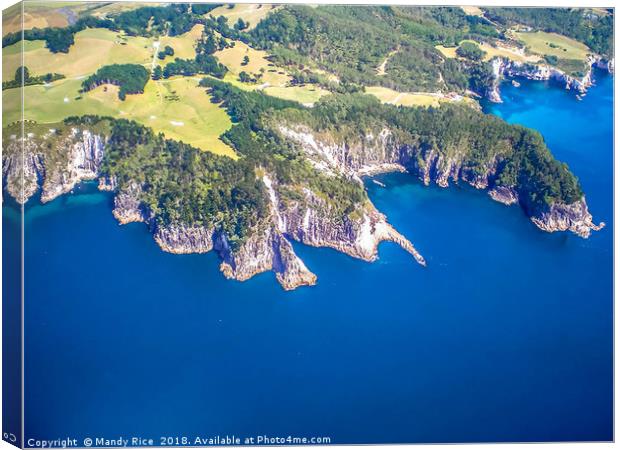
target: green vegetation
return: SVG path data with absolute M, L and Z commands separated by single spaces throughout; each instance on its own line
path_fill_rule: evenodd
M 140 65 L 132 64 L 116 64 L 114 65 L 104 66 L 95 73 L 83 81 L 82 86 L 83 91 L 89 91 L 102 84 L 113 84 L 119 86 L 118 98 L 124 101 L 127 94 L 136 94 L 144 92 L 144 87 L 149 79 L 149 71 Z
M 234 248 L 246 238 L 250 228 L 266 215 L 268 210 L 262 182 L 256 179 L 249 161 L 237 161 L 200 150 L 184 143 L 165 139 L 160 135 L 154 134 L 150 129 L 127 120 L 113 120 L 87 116 L 67 119 L 68 124 L 84 124 L 89 126 L 102 120 L 111 121 L 111 130 L 102 171 L 104 175 L 116 177 L 120 190 L 135 182 L 142 186 L 140 198 L 160 224 L 183 224 L 218 228 L 225 231 L 230 245 Z
M 219 78 L 223 78 L 227 71 L 226 67 L 219 63 L 218 63 L 217 59 L 210 55 L 204 55 L 203 57 L 192 60 L 184 60 L 176 58 L 174 62 L 168 63 L 163 70 L 163 77 L 168 78 L 176 75 L 191 76 L 198 74 L 210 74 Z
M 61 52 L 66 54 L 74 43 L 74 34 L 87 28 L 111 28 L 115 25 L 109 20 L 104 20 L 88 16 L 78 20 L 75 24 L 62 28 L 47 28 L 41 29 L 35 28 L 23 31 L 23 38 L 26 40 L 44 40 L 48 49 L 53 53 Z M 21 40 L 22 36 L 22 32 L 14 32 L 3 36 L 2 45 L 3 48 L 13 44 Z
M 476 43 L 465 41 L 460 44 L 455 53 L 460 56 L 474 61 L 478 61 L 482 60 L 486 53 L 482 50 L 480 48 Z
M 2 86 L 2 90 L 26 86 L 49 83 L 61 79 L 65 78 L 64 75 L 53 73 L 48 73 L 42 76 L 31 76 L 27 67 L 21 66 L 16 71 L 14 80 L 3 81 Z
M 419 158 L 428 152 L 435 151 L 447 157 L 458 155 L 462 160 L 462 171 L 472 177 L 486 177 L 489 165 L 497 164 L 497 172 L 492 183 L 516 188 L 523 208 L 531 215 L 545 209 L 555 202 L 573 203 L 583 195 L 577 179 L 564 164 L 554 159 L 539 133 L 521 126 L 511 125 L 496 117 L 487 115 L 468 107 L 446 104 L 439 108 L 407 108 L 381 104 L 378 100 L 366 95 L 355 94 L 329 96 L 320 100 L 311 111 L 284 111 L 275 118 L 276 123 L 289 122 L 302 122 L 322 133 L 327 133 L 345 142 L 361 142 L 368 130 L 379 131 L 384 128 L 392 129 L 400 143 L 414 149 L 411 156 Z M 413 161 L 414 167 L 421 162 Z
M 130 36 L 155 36 L 162 35 L 175 36 L 183 34 L 191 30 L 194 25 L 207 22 L 202 15 L 204 11 L 209 11 L 219 6 L 215 4 L 203 5 L 173 4 L 166 6 L 147 6 L 123 12 L 110 19 L 102 19 L 92 16 L 86 16 L 79 19 L 75 24 L 62 28 L 50 28 L 23 30 L 23 40 L 44 40 L 48 49 L 53 53 L 67 53 L 74 42 L 74 34 L 88 28 L 104 28 L 118 32 L 122 31 Z M 14 44 L 22 39 L 22 32 L 7 33 L 3 38 L 2 45 L 4 47 Z M 201 13 L 195 13 L 196 9 Z
M 124 12 L 114 17 L 113 22 L 114 29 L 122 30 L 129 35 L 148 35 L 152 36 L 161 35 L 166 35 L 175 36 L 188 32 L 197 22 L 199 16 L 192 11 L 194 5 L 191 7 L 187 4 L 174 3 L 167 6 L 148 6 Z
M 239 18 L 235 24 L 234 27 L 234 29 L 240 31 L 245 29 L 248 28 L 249 24 L 245 22 L 242 18 Z
M 558 57 L 554 55 L 544 55 L 544 60 L 549 64 L 554 66 L 558 64 Z
M 195 3 L 191 4 L 192 13 L 199 15 L 203 15 L 208 13 L 221 6 L 222 5 L 210 3 L 212 4 L 206 3 Z
M 174 49 L 170 46 L 166 45 L 163 51 L 158 52 L 158 57 L 160 60 L 164 60 L 167 56 L 174 56 Z
M 297 6 L 286 6 L 266 17 L 249 33 L 254 46 L 270 51 L 274 56 L 274 61 L 284 66 L 309 67 L 314 66 L 337 75 L 341 83 L 348 85 L 378 85 L 402 91 L 433 91 L 444 88 L 454 88 L 442 81 L 446 79 L 444 71 L 451 71 L 451 67 L 446 69 L 444 60 L 434 46 L 438 44 L 455 44 L 466 38 L 498 35 L 485 18 L 468 16 L 459 8 L 369 7 L 320 6 L 316 8 Z M 389 55 L 384 74 L 378 76 L 377 69 Z M 462 65 L 461 69 L 467 74 L 471 66 Z
M 542 31 L 561 34 L 572 38 L 586 45 L 597 53 L 608 56 L 613 56 L 613 9 L 603 13 L 594 10 L 582 8 L 485 8 L 489 18 L 506 26 L 514 24 L 523 24 Z
M 535 32 L 523 32 L 515 33 L 518 38 L 524 43 L 531 52 L 539 54 L 546 54 L 553 55 L 562 59 L 576 59 L 585 60 L 588 53 L 591 53 L 587 46 L 570 38 L 554 33 L 549 33 L 541 31 Z
M 109 137 L 103 172 L 118 179 L 122 190 L 134 182 L 143 187 L 141 199 L 160 223 L 179 223 L 224 229 L 234 249 L 268 213 L 266 191 L 256 174 L 268 172 L 282 188 L 282 200 L 304 201 L 303 187 L 311 188 L 338 215 L 354 214 L 368 199 L 359 182 L 344 176 L 328 176 L 312 166 L 299 146 L 279 135 L 279 123 L 302 124 L 342 142 L 358 143 L 366 133 L 390 129 L 398 143 L 408 148 L 410 169 L 419 168 L 431 150 L 447 158 L 458 158 L 466 178 L 486 177 L 493 165 L 491 184 L 515 187 L 526 212 L 534 214 L 558 201 L 571 203 L 583 196 L 576 178 L 549 153 L 540 134 L 481 113 L 467 106 L 450 104 L 439 91 L 485 92 L 494 79 L 488 58 L 511 50 L 496 44 L 506 40 L 506 30 L 482 16 L 467 14 L 462 8 L 408 7 L 281 6 L 274 9 L 196 4 L 173 4 L 165 6 L 149 6 L 119 13 L 108 19 L 86 17 L 65 28 L 33 29 L 24 36 L 26 40 L 44 39 L 45 43 L 32 41 L 32 63 L 18 69 L 15 79 L 2 83 L 5 89 L 25 81 L 25 118 L 44 128 L 68 117 L 65 124 L 97 127 Z M 527 34 L 544 41 L 544 60 L 577 75 L 584 63 L 570 52 L 584 50 L 543 32 Z M 94 56 L 80 41 L 94 37 L 109 44 Z M 35 52 L 57 53 L 38 66 Z M 257 24 L 238 14 L 244 10 L 264 19 Z M 5 110 L 5 122 L 19 119 L 19 110 Z M 153 39 L 161 39 L 163 48 L 153 61 Z M 7 103 L 18 105 L 18 92 L 6 91 Z M 2 46 L 15 44 L 20 36 L 8 34 Z M 7 56 L 17 55 L 14 46 L 6 48 Z M 20 64 L 14 64 L 7 73 L 9 79 Z M 228 18 L 214 15 L 223 10 L 229 11 Z M 49 73 L 51 67 L 67 76 Z M 390 105 L 362 92 L 366 90 Z M 198 85 L 195 75 L 205 75 Z M 315 102 L 314 109 L 301 106 Z M 37 85 L 54 81 L 50 86 Z

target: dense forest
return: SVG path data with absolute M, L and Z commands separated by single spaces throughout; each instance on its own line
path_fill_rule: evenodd
M 136 94 L 144 92 L 144 88 L 149 78 L 149 71 L 141 65 L 133 64 L 115 64 L 102 67 L 94 74 L 85 79 L 82 83 L 82 90 L 87 91 L 91 90 L 102 84 L 110 83 L 119 86 L 119 91 L 118 95 L 121 100 L 125 100 L 127 94 Z
M 250 33 L 253 45 L 270 51 L 279 63 L 285 65 L 317 65 L 321 68 L 337 74 L 342 82 L 352 84 L 378 84 L 399 90 L 430 91 L 446 88 L 460 90 L 479 85 L 479 79 L 473 80 L 481 70 L 477 64 L 465 64 L 445 59 L 434 46 L 439 44 L 456 45 L 463 39 L 496 37 L 497 33 L 485 18 L 468 16 L 459 8 L 418 7 L 388 7 L 362 6 L 353 8 L 341 6 L 322 6 L 315 8 L 300 6 L 287 6 L 272 14 L 258 24 Z M 385 61 L 386 75 L 379 75 L 377 68 Z
M 434 149 L 447 157 L 459 154 L 462 164 L 462 170 L 477 176 L 485 176 L 490 162 L 495 161 L 498 167 L 495 179 L 491 181 L 503 186 L 514 187 L 518 193 L 523 207 L 531 215 L 546 209 L 555 202 L 573 203 L 583 195 L 577 179 L 564 164 L 554 159 L 539 133 L 521 126 L 511 125 L 500 119 L 461 105 L 443 105 L 438 108 L 408 108 L 382 104 L 372 96 L 355 94 L 351 95 L 336 95 L 323 98 L 310 110 L 286 110 L 276 116 L 276 123 L 289 122 L 301 122 L 320 132 L 328 132 L 346 142 L 359 142 L 368 130 L 379 131 L 384 128 L 391 129 L 398 137 L 400 143 L 425 153 Z

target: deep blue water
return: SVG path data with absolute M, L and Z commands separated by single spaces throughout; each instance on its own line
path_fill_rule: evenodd
M 612 78 L 598 74 L 598 84 L 581 103 L 564 90 L 541 83 L 523 82 L 520 88 L 504 85 L 505 103 L 484 108 L 511 121 L 539 129 L 557 158 L 566 161 L 579 177 L 596 220 L 604 220 L 608 227 L 586 240 L 572 235 L 543 233 L 534 227 L 517 207 L 506 207 L 471 189 L 423 187 L 412 177 L 401 174 L 380 176 L 387 188 L 368 183 L 371 199 L 429 260 L 427 269 L 417 265 L 409 255 L 391 243 L 381 244 L 379 261 L 370 265 L 330 250 L 295 246 L 299 254 L 320 279 L 316 287 L 283 292 L 270 272 L 243 283 L 227 280 L 219 273 L 216 255 L 171 255 L 160 251 L 142 224 L 119 226 L 111 216 L 110 196 L 86 186 L 43 207 L 35 201 L 28 204 L 25 227 L 26 288 L 26 438 L 143 436 L 157 439 L 161 436 L 267 435 L 272 436 L 330 436 L 333 443 L 612 440 Z

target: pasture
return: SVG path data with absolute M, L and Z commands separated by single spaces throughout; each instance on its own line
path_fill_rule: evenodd
M 549 33 L 541 31 L 535 32 L 518 32 L 514 33 L 519 40 L 523 41 L 531 52 L 541 55 L 552 55 L 562 59 L 585 60 L 590 50 L 586 45 L 568 37 L 555 33 Z
M 300 86 L 270 87 L 264 88 L 264 92 L 269 95 L 287 100 L 295 101 L 305 106 L 311 106 L 315 103 L 322 97 L 330 94 L 330 92 L 315 85 L 304 85 Z
M 144 94 L 128 95 L 125 101 L 118 100 L 118 87 L 110 85 L 103 85 L 84 94 L 78 94 L 82 81 L 73 79 L 60 80 L 48 86 L 39 85 L 24 87 L 24 110 L 25 119 L 33 120 L 39 123 L 53 123 L 61 121 L 68 116 L 92 114 L 103 115 L 133 120 L 150 127 L 156 132 L 161 132 L 168 138 L 182 141 L 205 150 L 235 158 L 235 151 L 220 140 L 219 136 L 232 126 L 230 119 L 225 110 L 212 103 L 205 89 L 198 86 L 198 79 L 181 77 L 156 82 L 151 80 L 147 83 Z M 11 89 L 3 92 L 3 127 L 20 119 L 20 110 L 19 89 Z
M 26 50 L 23 56 L 25 65 L 32 75 L 42 75 L 50 72 L 61 73 L 68 78 L 85 76 L 95 72 L 99 68 L 105 65 L 120 63 L 127 63 L 146 64 L 151 62 L 153 53 L 152 41 L 148 38 L 124 36 L 106 29 L 86 29 L 75 34 L 75 43 L 70 49 L 68 53 L 51 53 L 45 46 L 43 41 L 25 41 Z M 3 79 L 13 78 L 16 69 L 22 64 L 20 52 L 21 41 L 3 49 Z
M 268 53 L 264 51 L 257 50 L 240 41 L 235 41 L 235 46 L 218 51 L 214 55 L 222 64 L 226 66 L 231 73 L 236 77 L 243 71 L 251 75 L 258 75 L 262 72 L 258 85 L 264 84 L 281 87 L 286 85 L 290 80 L 290 76 L 286 74 L 285 70 L 277 67 L 267 59 Z M 248 55 L 249 61 L 248 65 L 243 65 L 243 58 Z
M 240 3 L 232 5 L 232 9 L 227 5 L 220 6 L 209 12 L 208 14 L 215 18 L 222 16 L 226 17 L 228 19 L 228 23 L 231 27 L 238 21 L 239 17 L 247 23 L 249 23 L 248 30 L 253 28 L 265 17 L 271 12 L 277 8 L 277 5 L 261 4 L 245 4 Z
M 486 43 L 480 43 L 469 40 L 465 40 L 460 42 L 472 42 L 479 46 L 481 50 L 482 50 L 486 53 L 483 59 L 487 61 L 495 57 L 501 57 L 520 62 L 529 63 L 537 63 L 541 58 L 537 55 L 528 55 L 522 49 L 499 45 L 494 47 Z M 456 58 L 460 57 L 456 53 L 457 47 L 446 47 L 439 45 L 435 47 L 445 56 L 451 58 Z
M 235 46 L 217 52 L 213 55 L 229 69 L 223 80 L 243 90 L 263 90 L 266 94 L 288 100 L 296 101 L 307 106 L 311 106 L 321 97 L 330 93 L 319 86 L 310 84 L 295 86 L 290 85 L 291 78 L 283 68 L 275 66 L 267 59 L 268 53 L 254 49 L 240 41 L 235 41 Z M 239 81 L 239 74 L 242 70 L 254 76 L 260 75 L 256 83 L 248 83 Z M 246 54 L 249 58 L 249 63 L 243 66 L 243 59 Z
M 159 39 L 160 43 L 160 52 L 167 45 L 173 48 L 174 52 L 174 56 L 167 56 L 164 60 L 156 59 L 156 62 L 160 64 L 162 67 L 176 58 L 187 59 L 192 59 L 196 56 L 195 49 L 196 42 L 201 38 L 203 30 L 203 25 L 197 24 L 188 32 L 178 36 L 163 36 Z

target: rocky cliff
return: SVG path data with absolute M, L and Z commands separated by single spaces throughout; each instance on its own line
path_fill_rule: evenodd
M 466 182 L 474 188 L 487 190 L 491 198 L 507 205 L 520 204 L 519 195 L 515 186 L 502 186 L 497 178 L 500 161 L 498 157 L 486 161 L 482 171 L 475 172 L 467 166 L 465 155 L 454 150 L 449 157 L 432 148 L 422 148 L 400 143 L 391 131 L 385 128 L 376 134 L 368 134 L 356 142 L 336 142 L 331 137 L 317 133 L 305 126 L 281 125 L 279 129 L 283 136 L 298 143 L 312 161 L 314 165 L 331 174 L 341 173 L 357 176 L 393 170 L 406 170 L 416 176 L 426 185 L 434 183 L 442 187 L 448 187 L 450 183 Z M 550 208 L 530 214 L 530 218 L 534 224 L 544 231 L 570 231 L 586 239 L 593 230 L 600 230 L 605 224 L 594 225 L 592 216 L 588 209 L 584 198 L 572 204 L 555 204 Z M 297 226 L 298 230 L 304 228 Z
M 38 153 L 38 144 L 29 138 L 19 139 L 15 136 L 11 136 L 8 143 L 3 150 L 3 162 L 2 169 L 4 182 L 6 191 L 20 204 L 25 204 L 30 197 L 35 194 L 39 187 L 39 178 L 44 172 L 44 168 L 42 155 Z
M 41 188 L 41 201 L 46 203 L 63 194 L 69 192 L 81 181 L 96 179 L 103 159 L 105 139 L 87 130 L 72 128 L 67 136 L 54 136 L 54 130 L 50 130 L 48 135 L 37 138 L 33 136 L 27 136 L 20 140 L 12 135 L 3 155 L 3 172 L 6 182 L 6 189 L 19 203 L 24 204 Z
M 524 63 L 500 57 L 496 57 L 491 60 L 493 72 L 493 80 L 486 93 L 487 99 L 500 104 L 501 100 L 500 83 L 506 77 L 521 77 L 533 80 L 554 80 L 562 84 L 565 88 L 577 91 L 579 95 L 584 95 L 593 82 L 592 77 L 592 67 L 596 67 L 613 73 L 614 69 L 614 59 L 607 60 L 601 57 L 589 56 L 586 64 L 587 70 L 581 78 L 572 76 L 557 68 L 544 64 L 538 64 Z
M 165 251 L 178 254 L 216 252 L 221 260 L 220 269 L 227 278 L 246 280 L 259 273 L 271 270 L 284 289 L 316 284 L 317 278 L 294 252 L 292 241 L 318 247 L 328 247 L 366 261 L 375 261 L 378 256 L 378 246 L 383 241 L 391 241 L 403 248 L 422 266 L 427 263 L 407 238 L 395 230 L 367 198 L 344 213 L 325 193 L 315 192 L 308 186 L 282 184 L 264 168 L 257 168 L 269 208 L 268 214 L 247 230 L 241 243 L 233 244 L 225 232 L 216 225 L 207 226 L 178 223 L 163 224 L 143 201 L 145 187 L 134 181 L 122 183 L 101 173 L 107 138 L 86 129 L 71 128 L 65 136 L 48 137 L 48 141 L 29 137 L 22 141 L 12 139 L 2 159 L 7 192 L 23 204 L 41 187 L 41 201 L 46 202 L 72 190 L 75 185 L 84 180 L 99 179 L 99 189 L 115 193 L 113 213 L 119 223 L 141 222 L 146 224 L 160 248 Z M 326 176 L 343 177 L 353 183 L 362 183 L 361 176 L 380 172 L 406 170 L 417 176 L 425 184 L 435 183 L 444 187 L 463 181 L 479 189 L 487 189 L 492 198 L 506 204 L 519 203 L 519 196 L 515 187 L 498 185 L 496 177 L 500 161 L 495 157 L 474 173 L 466 163 L 466 156 L 456 150 L 445 154 L 434 149 L 402 143 L 390 129 L 384 128 L 364 135 L 356 142 L 339 141 L 329 134 L 321 134 L 305 126 L 280 124 L 278 132 L 299 147 L 313 166 Z M 570 205 L 558 204 L 530 217 L 537 226 L 546 231 L 571 231 L 583 237 L 603 226 L 594 224 L 584 201 Z M 294 189 L 296 196 L 286 195 Z

